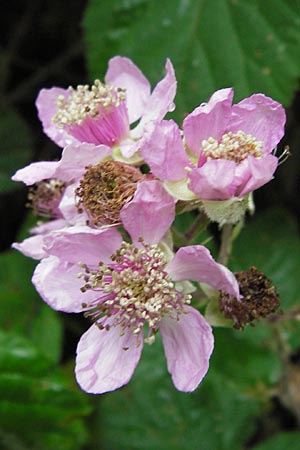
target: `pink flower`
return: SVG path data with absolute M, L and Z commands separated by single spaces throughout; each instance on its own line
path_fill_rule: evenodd
M 176 80 L 171 62 L 167 59 L 166 66 L 166 76 L 159 82 L 151 94 L 149 82 L 133 62 L 126 57 L 116 56 L 110 60 L 104 84 L 97 79 L 91 88 L 87 85 L 69 89 L 55 88 L 41 90 L 36 103 L 40 120 L 42 121 L 45 133 L 59 145 L 63 147 L 69 144 L 80 143 L 102 144 L 112 147 L 119 146 L 123 157 L 130 157 L 139 149 L 138 141 L 141 137 L 144 126 L 150 121 L 162 119 L 168 111 L 174 109 L 173 101 L 176 91 Z M 130 130 L 130 125 L 139 119 L 139 123 L 134 129 Z
M 168 189 L 175 196 L 183 200 L 199 198 L 204 200 L 221 201 L 237 198 L 239 199 L 271 180 L 276 169 L 279 160 L 271 153 L 284 135 L 285 115 L 283 107 L 277 102 L 261 94 L 255 94 L 232 106 L 233 89 L 223 89 L 214 93 L 207 104 L 202 104 L 186 117 L 183 123 L 183 140 L 178 126 L 172 121 L 159 121 L 149 126 L 148 135 L 141 150 L 144 159 L 149 165 L 154 175 L 165 181 Z
M 144 343 L 153 343 L 157 331 L 161 332 L 168 368 L 176 388 L 182 391 L 194 391 L 208 371 L 209 360 L 213 347 L 213 335 L 209 325 L 198 311 L 189 305 L 192 296 L 184 291 L 182 281 L 191 280 L 207 283 L 215 289 L 224 291 L 239 298 L 239 288 L 234 275 L 225 267 L 215 262 L 207 249 L 200 245 L 182 247 L 169 261 L 159 243 L 172 222 L 174 206 L 167 193 L 163 202 L 157 194 L 161 186 L 156 180 L 139 184 L 140 189 L 134 201 L 124 207 L 121 212 L 124 225 L 132 239 L 132 243 L 124 242 L 116 228 L 94 229 L 87 227 L 75 227 L 54 232 L 45 237 L 44 249 L 48 256 L 39 263 L 33 277 L 33 282 L 43 299 L 54 309 L 69 312 L 82 312 L 94 322 L 78 343 L 75 373 L 78 383 L 86 392 L 98 394 L 117 389 L 129 381 L 140 358 Z
M 83 144 L 70 144 L 63 150 L 61 160 L 54 162 L 35 162 L 17 171 L 12 178 L 15 181 L 21 181 L 28 185 L 42 186 L 47 185 L 53 180 L 60 180 L 66 187 L 58 206 L 62 216 L 74 225 L 77 221 L 83 222 L 88 221 L 91 226 L 111 225 L 120 223 L 119 212 L 123 205 L 132 199 L 138 183 L 149 178 L 145 175 L 135 166 L 120 162 L 111 160 L 111 149 L 105 145 Z M 45 199 L 37 197 L 39 193 L 43 194 L 43 189 L 36 189 L 35 200 L 43 205 L 49 200 L 49 195 L 44 195 Z
M 27 238 L 20 243 L 14 243 L 13 247 L 21 252 L 25 255 L 36 259 L 40 259 L 47 256 L 44 250 L 44 237 L 53 231 L 76 225 L 81 225 L 85 224 L 88 218 L 86 213 L 79 214 L 76 207 L 75 194 L 75 190 L 87 164 L 94 164 L 98 163 L 111 154 L 111 148 L 101 145 L 97 146 L 90 144 L 74 144 L 66 147 L 63 151 L 60 161 L 44 161 L 32 163 L 16 172 L 11 180 L 23 182 L 28 186 L 37 185 L 54 180 L 58 180 L 65 183 L 65 188 L 59 200 L 59 203 L 55 205 L 56 217 L 55 219 L 32 228 L 30 232 L 34 235 Z M 45 207 L 46 202 L 41 198 L 37 198 L 37 203 L 43 202 Z

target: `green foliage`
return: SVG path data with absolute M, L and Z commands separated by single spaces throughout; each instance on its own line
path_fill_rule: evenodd
M 14 250 L 0 254 L 0 261 L 1 266 L 0 277 L 0 306 L 1 310 L 0 325 L 2 329 L 14 330 L 28 337 L 52 360 L 57 362 L 60 358 L 62 339 L 62 330 L 60 321 L 57 313 L 44 304 L 35 290 L 31 282 L 32 274 L 35 266 L 35 262 Z
M 274 283 L 277 288 L 281 298 L 281 304 L 284 309 L 288 308 L 294 305 L 299 305 L 300 297 L 300 278 L 294 275 L 299 272 L 300 256 L 300 241 L 296 224 L 293 219 L 287 211 L 282 209 L 269 209 L 250 219 L 234 243 L 233 254 L 230 263 L 232 269 L 236 271 L 243 270 L 247 270 L 249 266 L 253 265 L 266 274 Z
M 15 111 L 1 105 L 1 99 L 0 102 L 0 141 L 3 148 L 0 154 L 0 191 L 5 191 L 16 188 L 17 184 L 11 181 L 11 177 L 15 172 L 18 169 L 24 166 L 30 158 L 31 144 L 31 139 L 27 128 L 25 124 Z
M 299 449 L 300 437 L 300 433 L 281 433 L 277 435 L 276 435 L 269 439 L 265 442 L 259 445 L 254 447 L 253 450 L 281 450 L 286 449 L 293 450 L 297 450 Z
M 168 56 L 174 64 L 178 82 L 178 92 L 176 97 L 177 117 L 181 120 L 184 113 L 189 112 L 200 103 L 207 100 L 215 90 L 223 87 L 234 86 L 237 100 L 257 92 L 263 92 L 286 105 L 290 104 L 300 73 L 300 13 L 299 2 L 292 0 L 215 0 L 211 1 L 199 0 L 184 1 L 180 0 L 115 0 L 108 3 L 91 0 L 85 16 L 84 25 L 87 47 L 87 56 L 92 77 L 99 77 L 105 73 L 108 59 L 117 54 L 128 56 L 142 69 L 152 82 L 156 82 L 162 75 L 162 68 L 165 60 Z
M 79 450 L 87 440 L 87 432 L 83 422 L 83 417 L 90 412 L 90 408 L 85 397 L 80 392 L 69 385 L 67 378 L 62 372 L 55 369 L 52 362 L 28 340 L 13 333 L 0 332 L 0 447 L 12 450 L 58 450 Z
M 93 434 L 95 438 L 95 450 L 101 436 L 104 450 L 142 449 L 147 450 L 157 449 L 164 450 L 210 450 L 214 449 L 223 450 L 238 449 L 253 430 L 253 423 L 252 419 L 257 413 L 259 402 L 250 396 L 245 390 L 241 389 L 239 381 L 241 377 L 239 372 L 225 373 L 214 357 L 208 375 L 195 393 L 187 394 L 178 392 L 173 386 L 164 361 L 163 351 L 158 340 L 151 348 L 146 346 L 142 359 L 130 384 L 119 391 L 105 395 L 100 401 L 99 423 L 95 423 Z M 218 354 L 222 352 L 222 337 L 218 336 L 217 345 Z M 225 362 L 230 368 L 230 360 Z

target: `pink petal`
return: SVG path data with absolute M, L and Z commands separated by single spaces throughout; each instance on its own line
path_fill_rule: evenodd
M 155 122 L 147 134 L 146 131 L 146 137 L 141 147 L 141 152 L 145 161 L 149 166 L 153 174 L 160 179 L 170 181 L 176 181 L 186 177 L 185 167 L 190 164 L 183 145 L 180 131 L 174 120 Z
M 150 83 L 134 63 L 126 57 L 117 56 L 109 60 L 108 69 L 105 78 L 106 82 L 116 87 L 125 88 L 126 90 L 126 103 L 130 124 L 141 117 L 150 96 Z
M 130 138 L 128 139 L 126 139 L 121 142 L 120 141 L 119 147 L 121 154 L 124 158 L 130 158 L 140 149 L 141 143 L 141 139 L 137 140 L 136 141 Z
M 155 120 L 159 120 L 163 119 L 166 114 L 170 111 L 174 110 L 175 106 L 173 102 L 176 94 L 177 83 L 173 66 L 170 60 L 168 58 L 165 65 L 166 73 L 165 77 L 157 84 L 152 93 L 143 112 L 143 115 L 140 123 L 133 131 L 133 136 L 136 137 L 141 134 L 145 124 L 151 121 Z
M 217 290 L 224 290 L 233 296 L 239 298 L 239 288 L 238 283 L 233 273 L 223 265 L 216 262 L 213 258 L 208 249 L 200 245 L 181 247 L 167 266 L 167 271 L 170 273 L 172 280 L 177 281 L 189 280 L 207 284 Z
M 76 194 L 75 192 L 78 187 L 78 182 L 68 186 L 65 191 L 63 195 L 59 205 L 59 209 L 66 222 L 66 226 L 86 226 L 89 220 L 88 214 L 84 211 L 79 213 L 76 204 Z M 59 227 L 62 228 L 64 227 Z
M 263 141 L 265 145 L 263 149 L 265 153 L 270 153 L 277 145 L 283 136 L 286 118 L 284 109 L 281 104 L 262 94 L 255 94 L 250 97 L 245 99 L 233 106 L 231 119 L 228 125 L 228 131 L 236 132 L 240 130 L 255 137 L 258 141 Z
M 50 89 L 42 89 L 39 94 L 36 101 L 36 106 L 38 110 L 38 115 L 43 125 L 44 132 L 58 145 L 61 147 L 65 147 L 66 145 L 78 143 L 78 140 L 69 134 L 69 133 L 52 122 L 53 117 L 57 111 L 57 107 L 56 103 L 59 95 L 69 96 L 69 92 L 67 89 L 57 88 L 59 87 L 54 87 Z
M 35 162 L 23 168 L 18 170 L 12 177 L 12 181 L 20 181 L 24 183 L 29 186 L 34 184 L 42 180 L 49 179 L 54 177 L 59 163 L 56 161 L 42 161 L 40 162 Z
M 188 178 L 190 181 L 188 185 L 189 189 L 195 193 L 199 197 L 208 200 L 225 200 L 230 198 L 234 195 L 236 188 L 235 179 L 236 163 L 233 161 L 222 159 L 217 160 L 209 160 L 201 167 L 195 168 L 188 172 Z
M 183 129 L 187 145 L 195 155 L 200 156 L 202 149 L 202 141 L 212 137 L 218 140 L 222 137 L 231 113 L 231 107 L 233 95 L 233 90 L 229 88 L 217 91 L 214 93 L 207 104 L 203 104 L 198 107 L 190 114 L 186 117 L 183 123 Z
M 38 260 L 48 256 L 46 252 L 45 252 L 43 248 L 44 242 L 44 236 L 42 235 L 36 235 L 38 236 L 33 236 L 28 238 L 24 240 L 20 243 L 13 243 L 12 246 L 15 249 L 19 251 L 26 256 Z
M 274 155 L 270 154 L 258 159 L 253 157 L 249 157 L 240 164 L 247 167 L 247 171 L 251 174 L 249 178 L 244 180 L 244 183 L 240 187 L 237 193 L 238 197 L 242 197 L 248 193 L 257 189 L 265 184 L 271 180 L 276 169 L 278 164 L 278 159 Z
M 136 191 L 133 200 L 124 206 L 121 211 L 120 216 L 124 226 L 130 235 L 133 241 L 137 244 L 140 237 L 147 243 L 154 244 L 158 243 L 162 238 L 171 225 L 175 217 L 175 200 L 165 190 L 163 186 L 159 181 L 152 180 L 150 181 L 144 181 L 139 183 Z
M 57 219 L 55 220 L 51 220 L 47 222 L 41 223 L 40 223 L 36 226 L 30 229 L 30 233 L 33 234 L 43 234 L 63 228 L 68 225 L 64 219 Z
M 97 164 L 112 153 L 111 149 L 104 145 L 98 145 L 83 143 L 77 144 L 69 145 L 63 150 L 61 160 L 57 164 L 57 169 L 55 175 L 56 178 L 66 181 L 75 180 L 81 178 L 85 172 L 85 168 L 88 164 L 93 165 Z
M 123 101 L 117 106 L 113 105 L 108 109 L 99 107 L 99 113 L 98 117 L 88 117 L 80 124 L 73 124 L 70 128 L 70 133 L 77 138 L 80 142 L 84 142 L 94 144 L 102 144 L 111 147 L 117 144 L 129 134 L 130 129 L 127 108 L 125 101 Z
M 179 391 L 190 392 L 195 390 L 206 374 L 209 367 L 209 359 L 213 350 L 214 340 L 211 328 L 199 312 L 193 308 L 186 306 L 186 310 L 187 314 L 181 314 L 178 322 L 170 317 L 165 318 L 161 321 L 160 328 L 167 361 L 168 370 L 171 374 L 174 385 Z
M 65 191 L 63 195 L 59 205 L 59 209 L 62 215 L 67 222 L 66 226 L 67 225 L 86 225 L 87 215 L 83 212 L 79 214 L 78 209 L 76 206 L 76 196 L 75 191 L 77 188 L 79 183 L 75 183 L 68 186 Z
M 31 185 L 42 180 L 53 178 L 56 178 L 64 181 L 68 181 L 79 178 L 83 175 L 85 167 L 89 164 L 93 165 L 98 163 L 111 154 L 111 150 L 109 147 L 102 145 L 97 146 L 92 144 L 73 144 L 67 146 L 62 153 L 61 161 L 47 161 L 35 162 L 19 170 L 13 175 L 12 180 L 17 181 L 22 181 L 27 185 Z
M 86 226 L 74 226 L 46 235 L 44 239 L 46 249 L 49 254 L 56 256 L 70 263 L 77 263 L 82 262 L 88 265 L 96 265 L 101 261 L 105 263 L 111 262 L 110 256 L 120 247 L 122 240 L 120 233 L 114 228 L 93 229 Z
M 66 312 L 81 312 L 83 308 L 82 304 L 94 300 L 96 296 L 100 294 L 92 290 L 87 290 L 84 294 L 80 289 L 85 283 L 82 278 L 78 278 L 78 274 L 82 271 L 78 264 L 72 264 L 65 262 L 54 256 L 50 256 L 42 260 L 37 266 L 33 275 L 32 281 L 36 289 L 44 301 L 52 307 L 53 309 Z
M 75 372 L 78 384 L 84 391 L 95 394 L 99 394 L 115 390 L 128 383 L 131 378 L 140 358 L 143 346 L 141 336 L 137 337 L 132 334 L 132 332 L 126 331 L 124 335 L 120 336 L 122 330 L 118 327 L 111 327 L 109 331 L 105 330 L 100 330 L 96 325 L 92 325 L 81 338 L 78 344 Z M 105 318 L 101 321 L 107 324 L 113 321 L 113 318 L 109 319 Z M 140 345 L 136 346 L 138 337 Z

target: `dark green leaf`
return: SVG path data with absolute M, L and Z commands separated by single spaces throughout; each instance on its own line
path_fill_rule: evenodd
M 252 264 L 266 274 L 273 282 L 277 288 L 281 298 L 281 304 L 283 308 L 287 308 L 293 305 L 299 305 L 300 297 L 300 277 L 296 275 L 299 274 L 300 260 L 300 241 L 296 224 L 287 211 L 279 209 L 269 209 L 250 219 L 243 230 L 234 243 L 233 254 L 232 258 L 230 262 L 234 271 L 247 270 Z
M 62 334 L 62 330 L 60 320 L 57 313 L 49 308 L 40 298 L 36 292 L 31 282 L 32 275 L 36 262 L 20 254 L 17 251 L 13 250 L 0 254 L 0 261 L 2 269 L 0 273 L 0 302 L 1 312 L 0 323 L 1 327 L 10 330 L 16 330 L 32 339 L 43 352 L 54 361 L 58 361 L 60 357 Z
M 31 147 L 31 139 L 26 125 L 15 111 L 7 107 L 7 105 L 2 104 L 0 99 L 0 140 L 1 144 L 0 153 L 0 192 L 18 187 L 17 184 L 11 180 L 11 176 L 15 173 L 16 170 L 26 165 L 30 157 Z
M 219 368 L 214 357 L 207 376 L 196 392 L 189 394 L 178 392 L 173 386 L 164 361 L 163 351 L 158 340 L 151 348 L 146 346 L 142 359 L 130 384 L 119 391 L 107 394 L 100 399 L 99 424 L 96 420 L 94 433 L 95 443 L 93 448 L 98 449 L 97 445 L 101 438 L 104 450 L 121 450 L 125 449 L 138 450 L 151 450 L 155 448 L 162 450 L 180 450 L 184 449 L 195 450 L 210 450 L 214 449 L 223 450 L 241 449 L 242 445 L 253 429 L 254 423 L 253 418 L 257 412 L 258 403 L 240 387 L 239 381 L 241 373 L 236 371 L 228 374 L 229 368 L 224 375 L 223 366 Z M 222 335 L 216 342 L 219 347 L 218 354 L 222 353 Z M 225 366 L 229 354 L 222 360 Z
M 87 402 L 87 398 L 78 390 L 70 386 L 65 375 L 53 367 L 51 361 L 45 357 L 42 353 L 27 340 L 12 333 L 0 333 L 0 442 L 6 442 L 7 448 L 14 448 L 53 450 L 75 450 L 80 449 L 87 439 L 87 433 L 82 418 L 91 411 Z M 11 441 L 12 445 L 7 444 Z
M 293 450 L 298 450 L 300 445 L 300 433 L 281 433 L 274 436 L 263 443 L 259 445 L 254 447 L 253 450 L 286 450 L 284 449 Z

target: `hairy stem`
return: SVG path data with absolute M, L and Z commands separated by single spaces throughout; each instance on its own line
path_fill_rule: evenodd
M 224 265 L 226 265 L 230 256 L 232 248 L 233 236 L 233 231 L 234 229 L 232 224 L 225 224 L 222 229 L 221 238 L 221 244 L 219 253 L 218 262 Z

